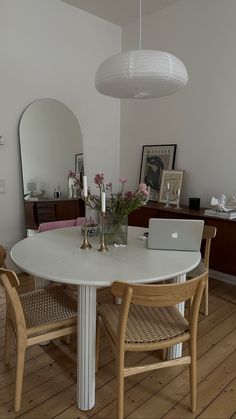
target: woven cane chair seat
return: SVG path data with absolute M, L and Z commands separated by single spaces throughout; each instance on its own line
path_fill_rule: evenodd
M 132 344 L 141 344 L 154 343 L 163 341 L 181 336 L 187 332 L 188 332 L 188 322 L 175 307 L 164 307 L 162 308 L 148 307 L 137 305 L 131 305 L 128 320 L 126 331 L 125 343 Z M 121 306 L 113 304 L 105 304 L 101 306 L 100 305 L 98 310 L 109 332 L 114 339 L 117 333 L 118 320 Z
M 207 271 L 207 269 L 204 264 L 204 261 L 202 260 L 197 267 L 196 267 L 191 271 L 187 273 L 187 278 L 193 278 L 197 276 L 201 275 Z
M 77 302 L 71 295 L 69 291 L 64 289 L 63 285 L 58 285 L 23 294 L 19 296 L 24 313 L 27 329 L 38 327 L 47 324 L 65 320 L 67 325 L 70 324 L 76 323 L 77 313 Z

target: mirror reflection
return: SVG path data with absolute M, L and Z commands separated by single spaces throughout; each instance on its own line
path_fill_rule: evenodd
M 24 192 L 25 199 L 33 200 L 40 199 L 68 198 L 67 174 L 69 170 L 75 170 L 75 156 L 79 154 L 83 153 L 82 144 L 82 135 L 79 123 L 72 111 L 64 104 L 56 100 L 48 98 L 36 100 L 28 106 L 21 117 L 19 129 L 22 165 Z

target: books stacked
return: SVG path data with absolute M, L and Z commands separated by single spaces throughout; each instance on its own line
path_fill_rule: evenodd
M 209 216 L 221 218 L 228 219 L 236 219 L 236 211 L 232 210 L 233 211 L 225 212 L 217 211 L 209 209 L 206 209 L 204 213 L 204 215 Z

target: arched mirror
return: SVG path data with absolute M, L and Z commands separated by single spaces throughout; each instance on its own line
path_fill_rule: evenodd
M 67 174 L 69 170 L 74 170 L 75 166 L 75 156 L 79 154 L 83 153 L 82 144 L 82 136 L 80 126 L 77 119 L 71 110 L 64 104 L 56 100 L 47 98 L 36 100 L 27 107 L 21 118 L 19 127 L 24 191 L 24 195 L 32 193 L 36 196 L 44 191 L 44 198 L 50 198 L 54 197 L 54 190 L 60 186 L 64 198 L 68 197 L 67 184 Z
M 67 175 L 69 170 L 75 171 L 75 162 L 83 155 L 82 140 L 82 135 L 79 123 L 72 111 L 64 104 L 59 101 L 48 98 L 43 98 L 35 101 L 28 106 L 21 117 L 19 128 L 22 165 L 23 183 L 25 202 L 37 202 L 54 201 L 59 197 L 61 201 L 69 200 L 68 193 Z M 36 214 L 34 222 L 36 226 L 43 221 L 50 221 L 60 218 L 71 218 L 76 214 L 75 210 L 68 214 L 58 215 L 59 211 L 51 202 L 51 206 L 54 209 L 44 217 L 40 217 Z M 35 214 L 37 209 L 35 205 L 33 209 Z M 28 219 L 25 223 L 29 224 Z

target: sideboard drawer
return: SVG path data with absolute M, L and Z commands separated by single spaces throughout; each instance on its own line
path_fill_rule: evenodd
M 51 221 L 55 221 L 56 219 L 55 203 L 37 203 L 37 208 L 38 222 L 39 224 L 43 222 Z
M 37 229 L 40 223 L 47 222 L 58 221 L 70 219 L 74 219 L 78 217 L 83 217 L 85 213 L 84 201 L 81 199 L 60 199 L 62 200 L 34 201 L 25 201 L 26 228 L 31 229 Z

